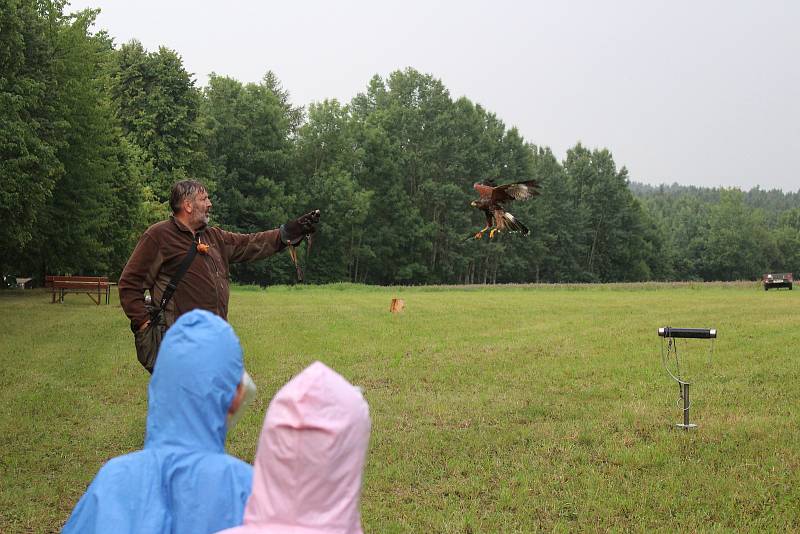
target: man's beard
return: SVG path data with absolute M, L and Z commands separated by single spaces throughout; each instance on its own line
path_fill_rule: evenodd
M 197 213 L 195 220 L 196 226 L 200 227 L 198 226 L 208 225 L 209 221 L 209 211 L 202 213 L 198 210 Z

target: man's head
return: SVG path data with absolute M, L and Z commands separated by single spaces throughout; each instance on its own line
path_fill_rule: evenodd
M 209 223 L 209 215 L 212 205 L 205 186 L 196 180 L 182 180 L 174 184 L 171 191 L 170 202 L 170 206 L 175 217 L 187 226 L 193 230 L 198 229 Z

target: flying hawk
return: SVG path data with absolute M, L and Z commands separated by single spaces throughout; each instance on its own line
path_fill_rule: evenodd
M 476 183 L 472 186 L 478 192 L 480 199 L 471 202 L 471 206 L 482 210 L 486 217 L 486 226 L 477 233 L 467 238 L 481 239 L 486 231 L 490 230 L 489 235 L 490 239 L 494 237 L 495 233 L 504 231 L 513 232 L 519 232 L 524 235 L 529 234 L 529 229 L 511 214 L 505 210 L 504 204 L 515 200 L 525 200 L 539 194 L 538 182 L 534 180 L 524 181 L 497 186 L 493 186 L 491 181 L 484 183 Z

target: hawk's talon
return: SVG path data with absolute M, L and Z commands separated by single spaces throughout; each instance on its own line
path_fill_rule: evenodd
M 474 235 L 474 239 L 478 240 L 482 239 L 483 235 L 489 228 L 488 224 L 487 226 Z
M 497 228 L 493 228 L 492 230 L 491 228 L 489 235 L 489 239 L 493 239 L 494 235 L 498 232 L 498 229 Z

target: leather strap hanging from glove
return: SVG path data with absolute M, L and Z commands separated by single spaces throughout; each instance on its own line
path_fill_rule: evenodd
M 316 225 L 320 220 L 321 213 L 318 209 L 301 216 L 295 220 L 286 223 L 280 227 L 280 236 L 281 240 L 288 248 L 290 257 L 295 266 L 298 282 L 304 282 L 304 276 L 298 260 L 296 247 L 306 240 L 307 246 L 306 258 L 310 251 L 312 236 L 316 230 Z
M 295 267 L 296 271 L 297 281 L 302 283 L 304 280 L 304 275 L 299 263 L 298 258 L 296 247 L 293 245 L 287 245 L 290 257 Z

